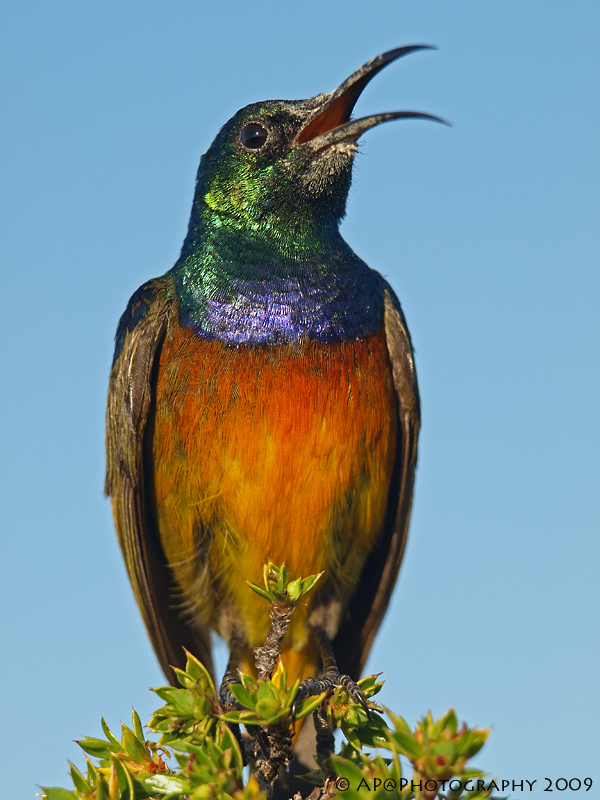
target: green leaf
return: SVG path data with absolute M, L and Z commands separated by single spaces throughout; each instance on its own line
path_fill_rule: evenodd
M 135 735 L 139 741 L 144 742 L 145 738 L 142 725 L 139 716 L 136 711 L 132 708 L 132 715 L 133 731 Z
M 101 777 L 96 786 L 95 800 L 110 800 L 108 792 L 108 787 L 105 781 Z
M 196 657 L 193 654 L 186 650 L 187 661 L 186 662 L 186 671 L 191 677 L 195 679 L 203 685 L 203 687 L 210 688 L 214 695 L 214 684 L 209 671 L 203 663 Z
M 87 737 L 82 740 L 76 740 L 76 743 L 87 753 L 97 758 L 109 758 L 110 754 L 110 749 L 108 744 L 106 741 L 91 737 Z
M 119 786 L 126 785 L 129 791 L 129 798 L 133 799 L 136 795 L 133 778 L 131 773 L 121 761 L 113 756 L 111 763 L 116 772 L 119 779 Z
M 460 738 L 457 744 L 459 753 L 468 757 L 469 758 L 473 757 L 483 746 L 489 734 L 489 729 L 473 729 L 464 735 L 464 743 Z
M 423 750 L 421 746 L 414 737 L 410 729 L 408 732 L 401 729 L 397 729 L 394 731 L 389 733 L 388 737 L 394 741 L 398 746 L 401 754 L 408 756 L 412 760 L 416 760 L 423 754 Z
M 151 690 L 162 700 L 166 703 L 172 703 L 172 693 L 180 690 L 170 686 L 162 686 L 160 687 L 155 687 Z
M 261 680 L 258 684 L 258 688 L 257 695 L 258 700 L 269 699 L 278 700 L 278 693 L 276 687 L 269 681 L 265 681 Z
M 321 571 L 320 573 L 312 575 L 302 580 L 302 594 L 305 594 L 311 590 L 316 584 L 323 574 Z
M 455 712 L 453 708 L 450 708 L 442 718 L 440 721 L 441 728 L 449 728 L 452 734 L 456 734 L 458 726 L 458 720 Z
M 357 739 L 358 739 L 362 747 L 379 748 L 385 748 L 387 744 L 387 740 L 384 735 L 368 726 L 368 727 L 359 728 L 355 731 Z
M 278 584 L 278 588 L 283 591 L 288 579 L 288 574 L 287 569 L 284 562 L 283 562 L 279 571 Z
M 241 778 L 243 767 L 243 757 L 237 740 L 232 730 L 226 725 L 221 725 L 218 738 L 219 743 L 222 748 L 231 750 L 233 757 L 235 769 L 237 773 Z
M 270 561 L 264 565 L 263 570 L 263 580 L 265 588 L 268 590 L 270 581 L 270 577 L 271 573 L 274 568 L 274 566 Z
M 361 752 L 361 743 L 359 737 L 358 739 L 357 731 L 353 729 L 349 729 L 344 732 L 347 740 L 350 745 L 356 750 Z
M 281 711 L 279 703 L 274 698 L 262 698 L 256 704 L 255 711 L 256 715 L 266 721 L 269 721 Z
M 258 585 L 249 581 L 246 581 L 247 585 L 257 594 L 262 597 L 269 602 L 271 602 L 271 595 L 269 592 Z
M 44 800 L 78 800 L 77 796 L 75 793 L 59 787 L 42 787 L 43 795 Z
M 122 743 L 130 758 L 136 763 L 142 765 L 146 765 L 150 759 L 149 753 L 146 748 L 138 739 L 130 729 L 123 725 Z
M 189 690 L 194 688 L 196 683 L 196 679 L 190 676 L 187 672 L 176 667 L 173 667 L 173 670 L 179 682 L 182 687 Z
M 88 777 L 88 781 L 95 783 L 99 780 L 99 773 L 94 765 L 86 755 L 86 761 Z
M 117 747 L 121 748 L 121 744 L 117 737 L 114 735 L 103 718 L 102 717 L 101 722 L 102 728 L 105 735 L 110 743 L 117 746 Z
M 380 692 L 384 685 L 385 681 L 377 681 L 381 673 L 363 677 L 365 678 L 358 681 L 358 685 L 366 698 L 368 699 L 374 696 Z
M 240 671 L 238 672 L 242 685 L 248 690 L 255 693 L 257 688 L 257 679 Z
M 295 717 L 298 720 L 302 719 L 310 714 L 318 708 L 323 702 L 327 696 L 327 692 L 326 692 L 311 698 L 308 698 L 302 702 L 299 709 L 297 709 Z
M 297 579 L 290 582 L 287 586 L 287 593 L 289 602 L 293 604 L 297 603 L 302 593 L 302 583 L 301 579 Z
M 188 778 L 180 775 L 160 773 L 144 778 L 141 782 L 145 789 L 149 790 L 153 793 L 160 792 L 161 794 L 176 793 L 186 793 L 191 791 L 190 782 Z
M 92 790 L 89 783 L 80 771 L 76 768 L 74 764 L 70 763 L 70 772 L 72 780 L 76 790 L 83 793 L 90 793 Z
M 365 776 L 363 770 L 355 763 L 348 759 L 333 755 L 331 757 L 331 761 L 339 777 L 346 779 L 349 783 L 351 787 L 357 787 Z
M 250 692 L 238 683 L 233 683 L 228 687 L 235 698 L 244 708 L 253 709 L 256 703 L 257 696 L 255 692 Z

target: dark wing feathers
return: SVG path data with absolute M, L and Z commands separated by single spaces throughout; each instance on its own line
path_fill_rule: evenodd
M 417 442 L 420 424 L 420 404 L 411 341 L 399 302 L 389 285 L 385 284 L 385 306 L 384 321 L 387 344 L 398 401 L 398 447 L 391 487 L 385 527 L 381 540 L 366 562 L 356 591 L 350 603 L 347 616 L 334 641 L 334 649 L 340 671 L 358 680 L 364 667 L 374 638 L 385 614 L 401 564 L 407 537 L 411 508 L 417 453 Z
M 184 646 L 194 653 L 212 673 L 210 635 L 206 628 L 193 626 L 178 613 L 175 586 L 164 557 L 154 522 L 151 478 L 145 462 L 153 421 L 153 398 L 158 360 L 162 344 L 171 324 L 173 309 L 172 293 L 168 284 L 155 280 L 147 283 L 134 294 L 119 324 L 108 392 L 106 445 L 107 457 L 106 492 L 111 498 L 118 536 L 135 596 L 156 653 L 167 678 L 174 682 L 173 666 L 182 668 L 185 664 Z

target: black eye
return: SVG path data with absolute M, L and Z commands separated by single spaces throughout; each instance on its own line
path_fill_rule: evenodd
M 240 138 L 243 145 L 249 149 L 260 149 L 266 142 L 268 135 L 268 131 L 263 127 L 257 123 L 249 123 L 243 127 L 240 133 Z

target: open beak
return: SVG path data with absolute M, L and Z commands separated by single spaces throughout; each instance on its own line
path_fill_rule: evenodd
M 336 89 L 324 98 L 324 102 L 310 117 L 296 137 L 296 142 L 300 144 L 311 142 L 320 150 L 336 143 L 345 142 L 354 144 L 364 132 L 381 123 L 394 119 L 415 118 L 426 119 L 446 124 L 450 124 L 441 118 L 420 112 L 408 111 L 391 112 L 373 115 L 350 121 L 350 116 L 359 97 L 365 87 L 377 73 L 390 63 L 406 55 L 416 51 L 435 48 L 425 45 L 413 45 L 391 50 L 372 59 L 357 70 Z

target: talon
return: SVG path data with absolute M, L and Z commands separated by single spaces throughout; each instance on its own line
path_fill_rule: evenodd
M 324 685 L 324 681 L 319 681 L 309 676 L 301 681 L 291 709 L 292 724 L 295 725 L 296 719 L 296 714 L 300 703 L 305 699 L 320 694 L 328 688 L 328 686 Z
M 368 706 L 367 701 L 364 697 L 361 691 L 361 697 L 360 695 L 359 701 L 365 712 L 368 720 L 371 723 L 372 719 L 371 711 Z
M 293 702 L 291 709 L 291 724 L 293 729 L 295 730 L 296 718 L 297 706 L 298 698 L 296 697 Z
M 369 709 L 367 701 L 362 691 L 356 682 L 349 675 L 338 675 L 339 684 L 346 690 L 351 700 L 360 704 L 365 712 L 367 716 L 368 721 L 371 722 L 372 718 L 370 709 Z

